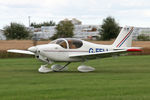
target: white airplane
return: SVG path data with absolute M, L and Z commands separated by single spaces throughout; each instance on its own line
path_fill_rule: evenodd
M 25 54 L 34 55 L 35 55 L 36 58 L 46 63 L 46 65 L 41 65 L 40 69 L 39 67 L 39 72 L 44 73 L 50 72 L 53 71 L 62 71 L 67 70 L 67 65 L 68 65 L 72 62 L 86 62 L 84 61 L 100 58 L 104 58 L 108 57 L 117 56 L 123 53 L 130 52 L 134 52 L 141 51 L 141 48 L 139 47 L 131 47 L 132 43 L 132 33 L 134 29 L 134 27 L 124 27 L 122 29 L 114 43 L 111 45 L 103 45 L 91 43 L 83 40 L 71 38 L 61 38 L 53 41 L 48 44 L 33 46 L 29 48 L 27 49 L 29 50 L 17 50 L 15 49 L 7 50 L 8 52 Z M 95 70 L 94 68 L 89 66 L 82 65 L 78 67 L 78 69 L 79 71 L 84 72 L 94 71 Z M 67 64 L 63 66 L 59 65 L 54 65 L 50 68 L 47 67 L 48 65 L 53 63 L 54 62 L 67 62 Z

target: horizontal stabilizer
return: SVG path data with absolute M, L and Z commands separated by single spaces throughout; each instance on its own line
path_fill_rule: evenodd
M 29 51 L 24 50 L 20 50 L 12 49 L 11 50 L 7 50 L 7 52 L 16 53 L 25 54 L 32 55 L 36 55 L 34 53 Z
M 143 50 L 139 49 L 129 49 L 126 51 L 131 52 L 141 52 Z
M 122 48 L 116 48 L 112 50 L 117 50 L 115 51 L 120 50 L 126 50 L 128 52 L 141 52 L 142 50 L 142 48 L 140 47 L 126 47 Z

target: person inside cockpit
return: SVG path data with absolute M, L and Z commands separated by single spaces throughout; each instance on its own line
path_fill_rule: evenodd
M 69 48 L 70 49 L 76 49 L 76 46 L 74 45 L 72 40 L 68 40 Z

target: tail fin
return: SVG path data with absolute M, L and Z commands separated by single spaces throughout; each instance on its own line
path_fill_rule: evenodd
M 116 48 L 125 47 L 131 47 L 132 43 L 132 34 L 134 27 L 126 27 L 122 28 L 122 29 L 119 34 L 115 41 L 112 45 L 112 46 Z

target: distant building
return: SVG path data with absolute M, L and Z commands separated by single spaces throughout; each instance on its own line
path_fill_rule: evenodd
M 82 25 L 81 26 L 82 22 L 74 18 L 72 20 L 66 19 L 62 20 L 65 21 L 71 21 L 74 25 L 74 29 L 75 27 L 74 32 L 74 38 L 87 39 L 91 39 L 97 37 L 99 37 L 99 33 L 98 28 L 99 30 L 99 25 Z M 51 38 L 55 33 L 56 35 L 56 26 L 42 26 L 41 28 L 37 28 L 31 27 L 30 30 L 35 34 L 37 34 L 37 37 L 41 39 L 47 39 Z
M 0 30 L 0 40 L 6 40 L 6 36 L 4 34 L 3 30 Z
M 99 37 L 99 33 L 98 28 L 99 30 L 99 25 L 75 25 L 74 34 L 74 38 L 87 39 L 92 39 L 94 38 L 95 40 L 95 37 Z M 55 33 L 56 35 L 56 28 L 55 30 L 56 26 L 43 26 L 40 28 L 33 28 L 29 29 L 32 30 L 34 34 L 37 34 L 38 38 L 43 39 L 47 39 L 51 38 Z
M 94 38 L 95 40 L 95 37 L 99 37 L 100 35 L 99 36 L 99 31 L 98 31 L 100 27 L 99 25 L 75 25 L 74 34 L 74 38 L 87 39 L 93 39 Z
M 137 38 L 138 36 L 144 34 L 142 35 L 149 36 L 150 38 L 150 28 L 145 28 L 139 27 L 135 27 L 133 33 L 133 40 L 137 40 Z

